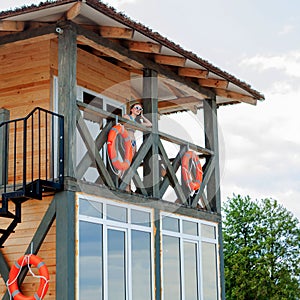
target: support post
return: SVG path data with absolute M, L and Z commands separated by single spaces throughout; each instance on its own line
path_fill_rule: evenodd
M 1 126 L 0 129 L 0 142 L 1 140 L 0 147 L 0 166 L 2 166 L 0 172 L 0 185 L 4 185 L 7 183 L 8 169 L 8 165 L 9 164 L 4 162 L 6 161 L 8 162 L 8 135 L 6 134 L 6 130 L 8 130 L 8 126 Z M 3 122 L 8 121 L 10 118 L 10 114 L 9 110 L 2 108 L 0 108 L 0 124 Z M 6 137 L 7 135 L 7 139 L 6 141 Z
M 221 214 L 221 206 L 220 183 L 219 153 L 218 138 L 217 108 L 216 99 L 215 97 L 212 99 L 207 99 L 203 101 L 204 111 L 204 119 L 205 141 L 205 146 L 214 152 L 214 158 L 215 164 L 213 169 L 209 180 L 207 186 L 207 200 L 209 203 L 212 210 L 220 214 Z M 220 270 L 221 290 L 220 292 L 222 300 L 226 299 L 225 298 L 225 283 L 223 247 L 222 225 L 221 220 L 218 225 L 219 248 Z
M 64 152 L 64 176 L 72 179 L 76 179 L 76 119 L 77 115 L 76 92 L 76 77 L 77 55 L 77 35 L 76 30 L 71 22 L 62 22 L 57 24 L 58 40 L 58 101 L 59 113 L 64 116 L 64 139 L 65 143 Z M 64 191 L 56 195 L 56 202 L 56 267 L 56 299 L 62 299 L 75 300 L 76 293 L 75 274 L 75 192 Z
M 75 274 L 75 230 L 76 226 L 75 219 L 75 202 L 76 196 L 74 192 L 64 191 L 56 195 L 56 247 L 57 251 L 56 254 L 56 299 L 62 299 L 75 300 L 76 293 Z
M 75 178 L 76 156 L 76 115 L 77 111 L 76 98 L 77 97 L 76 90 L 76 77 L 77 55 L 77 43 L 76 38 L 77 36 L 76 31 L 71 23 L 65 22 L 58 25 L 59 30 L 58 39 L 58 102 L 59 113 L 64 116 L 65 126 L 65 130 L 64 135 L 65 139 L 64 156 L 65 162 L 64 175 L 68 177 Z
M 152 197 L 157 198 L 160 196 L 159 189 L 160 174 L 159 173 L 159 154 L 158 143 L 159 139 L 158 130 L 158 76 L 156 71 L 149 69 L 144 69 L 143 74 L 143 101 L 144 113 L 147 118 L 152 122 L 152 129 L 153 141 L 152 146 L 149 152 L 145 157 L 144 164 L 144 177 L 145 187 L 149 190 Z

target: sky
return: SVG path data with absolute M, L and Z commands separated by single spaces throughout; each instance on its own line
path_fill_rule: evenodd
M 300 220 L 300 84 L 300 2 L 296 0 L 208 0 L 104 0 L 103 2 L 112 6 L 132 19 L 141 23 L 179 45 L 227 72 L 246 82 L 265 96 L 265 101 L 259 103 L 255 106 L 243 104 L 221 107 L 218 111 L 219 131 L 221 158 L 221 193 L 223 202 L 234 194 L 248 195 L 253 199 L 272 198 L 277 200 Z M 33 3 L 37 4 L 41 1 L 19 0 L 8 0 L 0 2 L 0 11 Z

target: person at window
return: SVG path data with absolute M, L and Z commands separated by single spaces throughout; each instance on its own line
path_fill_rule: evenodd
M 130 113 L 123 116 L 124 118 L 140 124 L 142 124 L 147 127 L 152 127 L 152 123 L 143 115 L 143 109 L 141 105 L 142 104 L 136 103 L 130 106 Z M 131 140 L 131 142 L 133 150 L 133 156 L 136 152 L 136 145 L 135 130 L 131 128 L 127 128 L 128 133 Z

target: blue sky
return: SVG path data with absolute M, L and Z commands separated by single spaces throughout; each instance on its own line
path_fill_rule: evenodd
M 254 106 L 245 104 L 223 107 L 218 110 L 220 133 L 220 148 L 222 152 L 221 189 L 223 201 L 234 193 L 259 199 L 270 197 L 278 200 L 300 220 L 300 120 L 299 116 L 300 106 L 300 2 L 296 0 L 281 1 L 277 0 L 188 0 L 184 1 L 174 0 L 103 0 L 131 18 L 158 32 L 169 39 L 249 84 L 265 95 L 266 100 Z M 40 1 L 15 0 L 11 1 L 7 0 L 0 3 L 0 11 L 26 4 L 39 3 Z

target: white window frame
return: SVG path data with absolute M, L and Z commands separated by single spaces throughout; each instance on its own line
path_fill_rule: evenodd
M 181 280 L 181 300 L 185 300 L 185 296 L 184 294 L 185 290 L 184 273 L 184 263 L 183 246 L 184 242 L 189 242 L 197 244 L 197 264 L 196 268 L 198 277 L 198 300 L 203 300 L 203 287 L 202 254 L 202 242 L 210 243 L 215 245 L 217 250 L 218 246 L 218 227 L 216 223 L 197 219 L 193 218 L 165 212 L 161 212 L 160 216 L 161 230 L 161 239 L 164 235 L 167 236 L 176 237 L 180 239 L 180 268 L 181 272 L 180 276 Z M 172 231 L 163 229 L 163 217 L 170 217 L 179 220 L 179 232 Z M 188 221 L 192 222 L 197 223 L 198 235 L 192 235 L 183 233 L 183 221 Z M 215 238 L 208 238 L 202 236 L 201 228 L 201 224 L 211 226 L 215 228 Z M 216 268 L 217 280 L 217 289 L 218 299 L 221 299 L 220 290 L 220 271 L 218 267 Z M 164 277 L 163 263 L 161 265 L 161 274 L 162 296 L 162 300 L 164 300 Z M 216 255 L 216 265 L 219 266 L 219 257 L 220 256 Z M 160 253 L 164 253 L 162 248 Z M 162 255 L 161 260 L 163 261 L 163 254 Z
M 111 229 L 125 232 L 125 260 L 126 276 L 125 280 L 126 288 L 126 300 L 132 300 L 132 281 L 131 240 L 131 234 L 132 230 L 145 232 L 150 234 L 150 241 L 151 287 L 151 291 L 152 299 L 148 300 L 155 300 L 155 286 L 154 255 L 154 246 L 153 223 L 153 209 L 142 207 L 135 205 L 113 201 L 103 198 L 87 195 L 78 195 L 76 200 L 78 209 L 77 236 L 77 243 L 78 259 L 76 265 L 77 273 L 78 275 L 76 279 L 78 289 L 77 290 L 77 299 L 79 299 L 79 260 L 80 256 L 79 249 L 79 222 L 83 221 L 102 225 L 103 235 L 102 233 L 103 241 L 103 294 L 103 299 L 107 300 L 108 294 L 108 269 L 107 261 L 108 257 L 107 248 L 107 230 Z M 97 218 L 79 214 L 80 199 L 102 203 L 102 218 Z M 123 222 L 106 219 L 107 211 L 107 205 L 113 205 L 127 209 L 127 223 Z M 149 221 L 150 227 L 133 224 L 131 222 L 131 209 L 149 213 L 150 215 Z

